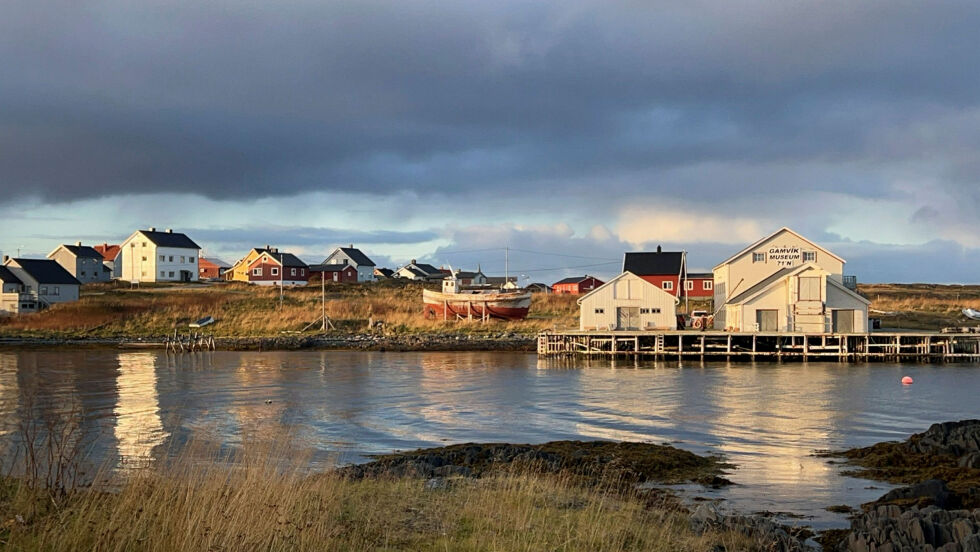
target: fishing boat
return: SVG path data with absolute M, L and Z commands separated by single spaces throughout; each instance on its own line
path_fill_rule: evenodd
M 975 320 L 980 320 L 980 311 L 970 308 L 965 308 L 967 309 L 962 309 L 962 313 L 968 318 Z
M 527 317 L 531 301 L 531 291 L 505 291 L 486 289 L 462 289 L 457 278 L 451 276 L 443 280 L 442 291 L 423 290 L 423 299 L 426 318 L 449 319 L 478 319 L 485 320 L 491 318 L 505 320 L 520 320 Z

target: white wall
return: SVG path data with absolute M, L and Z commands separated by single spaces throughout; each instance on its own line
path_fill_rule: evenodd
M 617 308 L 622 307 L 638 307 L 642 310 L 648 309 L 652 312 L 640 313 L 640 330 L 676 329 L 676 303 L 674 297 L 660 288 L 630 273 L 624 273 L 616 278 L 583 297 L 580 301 L 580 330 L 617 328 Z

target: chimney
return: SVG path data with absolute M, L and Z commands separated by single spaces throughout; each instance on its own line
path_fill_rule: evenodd
M 662 246 L 660 245 L 658 245 L 657 249 L 657 253 L 662 253 Z
M 354 247 L 352 243 L 350 245 L 351 250 L 352 249 L 354 248 Z
M 167 233 L 171 233 L 171 234 L 173 233 L 173 229 L 171 228 L 167 228 L 166 231 Z
M 3 262 L 4 264 L 8 262 L 10 259 L 11 258 L 7 255 L 3 255 Z
M 82 244 L 82 242 L 80 241 L 76 241 L 75 245 L 80 247 Z
M 413 264 L 413 265 L 417 263 L 416 259 L 411 259 L 411 263 L 409 264 Z
M 155 232 L 156 231 L 156 227 L 149 227 L 149 229 L 147 229 L 151 232 Z

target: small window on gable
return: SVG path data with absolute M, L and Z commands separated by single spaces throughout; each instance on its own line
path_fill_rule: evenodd
M 595 310 L 595 314 L 603 314 L 604 312 L 604 308 L 596 308 Z
M 252 273 L 253 276 L 262 276 L 262 268 L 260 267 L 255 267 L 257 268 L 253 268 Z
M 802 251 L 802 259 L 804 263 L 811 262 L 816 262 L 816 251 Z
M 763 263 L 766 262 L 766 254 L 763 252 L 755 252 L 753 253 L 752 262 L 755 263 L 759 262 Z

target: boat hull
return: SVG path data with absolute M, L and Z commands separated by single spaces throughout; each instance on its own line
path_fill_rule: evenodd
M 476 319 L 489 318 L 505 320 L 520 320 L 526 318 L 530 309 L 531 296 L 530 292 L 473 294 L 463 293 L 457 294 L 423 290 L 423 299 L 426 317 L 440 319 L 472 318 Z

